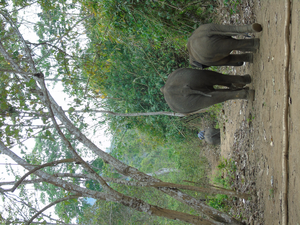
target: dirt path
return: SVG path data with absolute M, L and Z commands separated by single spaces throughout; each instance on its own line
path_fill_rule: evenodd
M 263 27 L 263 32 L 254 36 L 261 39 L 260 49 L 255 55 L 254 63 L 236 69 L 236 74 L 252 74 L 253 81 L 250 87 L 256 90 L 255 96 L 256 100 L 252 102 L 242 101 L 229 101 L 224 104 L 223 127 L 221 151 L 221 156 L 234 159 L 238 169 L 234 187 L 239 191 L 253 193 L 256 197 L 251 201 L 237 201 L 232 209 L 233 213 L 238 214 L 249 224 L 283 224 L 284 183 L 282 169 L 282 154 L 284 147 L 284 126 L 283 117 L 285 109 L 285 100 L 284 96 L 285 88 L 284 78 L 285 74 L 284 58 L 285 48 L 285 35 L 284 31 L 286 14 L 283 0 L 272 0 L 254 1 L 248 0 L 243 3 L 240 15 L 239 22 L 234 21 L 234 24 L 250 23 L 255 22 L 261 23 Z M 300 117 L 298 112 L 300 108 L 300 37 L 300 0 L 291 0 L 291 6 L 290 47 L 291 53 L 289 71 L 289 83 L 290 93 L 288 113 L 288 193 L 288 224 L 300 224 L 300 147 L 298 143 L 300 139 Z M 246 7 L 251 7 L 252 15 Z

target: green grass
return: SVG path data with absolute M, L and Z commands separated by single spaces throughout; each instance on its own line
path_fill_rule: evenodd
M 214 185 L 228 189 L 231 189 L 232 181 L 235 175 L 236 167 L 235 163 L 231 159 L 227 160 L 228 159 L 223 158 L 220 162 L 218 166 L 217 165 L 218 170 L 216 174 L 213 178 L 212 181 Z M 227 195 L 224 195 L 218 194 L 215 196 L 209 196 L 208 199 L 208 205 L 217 209 L 223 211 L 227 212 L 229 210 L 229 206 L 228 203 L 229 199 Z

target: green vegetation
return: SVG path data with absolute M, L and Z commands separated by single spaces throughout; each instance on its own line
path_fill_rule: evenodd
M 230 189 L 231 185 L 231 182 L 235 175 L 236 167 L 235 162 L 230 159 L 223 158 L 220 162 L 218 166 L 218 172 L 214 178 L 213 177 L 213 182 L 216 184 L 221 186 L 222 187 Z
M 238 13 L 238 8 L 237 10 L 238 5 L 242 2 L 239 0 L 224 0 L 224 5 L 227 6 L 229 11 L 231 15 L 235 13 Z
M 168 75 L 177 68 L 188 67 L 188 56 L 186 48 L 187 39 L 196 27 L 201 23 L 209 22 L 212 18 L 212 11 L 216 3 L 212 1 L 191 2 L 187 1 L 174 1 L 168 2 L 148 0 L 144 1 L 105 1 L 101 2 L 95 1 L 84 5 L 88 11 L 94 14 L 94 18 L 87 20 L 85 25 L 90 32 L 87 34 L 90 40 L 87 51 L 89 55 L 82 64 L 88 65 L 93 61 L 93 67 L 102 69 L 94 69 L 91 75 L 90 66 L 84 71 L 95 92 L 100 92 L 103 98 L 102 103 L 111 111 L 127 113 L 140 112 L 170 111 L 159 90 L 163 85 Z M 181 139 L 183 126 L 179 119 L 165 116 L 130 117 L 119 117 L 109 116 L 108 120 L 111 128 L 114 132 L 130 127 L 138 128 L 142 132 L 157 139 L 164 139 L 170 136 Z
M 0 36 L 4 47 L 19 67 L 26 72 L 31 70 L 29 60 L 21 47 L 23 43 L 16 34 L 12 24 L 18 22 L 18 27 L 23 21 L 18 16 L 18 11 L 35 4 L 41 11 L 37 13 L 39 20 L 33 25 L 38 41 L 26 40 L 37 70 L 56 83 L 61 81 L 64 91 L 70 98 L 68 117 L 81 132 L 96 133 L 107 124 L 107 132 L 113 136 L 109 154 L 126 164 L 167 182 L 208 187 L 207 169 L 207 161 L 201 154 L 203 150 L 197 134 L 202 125 L 208 123 L 218 125 L 218 116 L 223 104 L 212 106 L 207 112 L 200 115 L 184 118 L 165 116 L 136 116 L 132 117 L 95 114 L 95 108 L 118 113 L 133 113 L 170 111 L 159 90 L 163 85 L 168 75 L 177 68 L 189 67 L 186 46 L 188 37 L 200 24 L 213 21 L 218 1 L 204 0 L 199 1 L 177 0 L 164 1 L 160 0 L 102 0 L 85 0 L 23 1 L 13 0 L 9 8 L 4 1 L 0 6 L 1 16 L 10 13 L 11 21 L 2 16 L 0 20 Z M 1 107 L 0 134 L 1 142 L 10 147 L 17 143 L 21 150 L 20 154 L 26 162 L 35 166 L 75 156 L 59 138 L 58 132 L 54 129 L 48 112 L 41 98 L 34 90 L 36 83 L 34 79 L 26 80 L 13 71 L 17 69 L 1 55 L 0 60 L 1 69 L 0 92 Z M 185 224 L 161 217 L 152 217 L 117 203 L 98 200 L 94 205 L 89 205 L 87 197 L 65 201 L 55 205 L 55 212 L 63 222 L 70 223 L 74 219 L 83 224 L 104 224 L 108 221 L 112 224 Z M 133 187 L 110 182 L 109 186 L 122 194 L 140 199 L 150 204 L 194 215 L 200 215 L 195 210 L 167 195 L 162 195 L 156 188 Z M 62 131 L 81 157 L 93 155 L 87 161 L 97 174 L 105 177 L 135 180 L 128 177 L 124 178 L 116 169 L 80 144 L 81 138 L 76 138 L 73 132 L 62 125 Z M 40 195 L 39 202 L 51 202 L 70 195 L 70 192 L 49 182 L 38 182 L 33 185 Z M 79 163 L 44 168 L 40 170 L 54 176 L 60 173 L 71 174 L 89 174 Z M 220 171 L 213 183 L 229 188 L 229 177 L 233 176 L 234 162 L 223 160 L 219 167 Z M 186 191 L 193 198 L 206 200 L 211 207 L 224 210 L 227 197 L 223 195 L 212 197 L 198 192 Z M 89 178 L 67 177 L 67 182 L 103 193 L 102 187 L 99 182 Z M 36 138 L 35 148 L 29 150 L 23 146 L 23 141 L 29 138 Z M 21 186 L 20 197 L 25 202 L 30 201 L 25 186 Z M 18 179 L 23 175 L 12 168 L 6 169 Z M 223 1 L 235 9 L 238 1 Z M 36 211 L 31 208 L 25 218 L 30 218 Z M 96 124 L 88 124 L 85 120 L 87 116 Z M 39 120 L 41 128 L 34 124 L 34 120 Z M 9 215 L 16 220 L 13 209 Z M 37 179 L 36 175 L 31 174 L 31 179 Z M 77 111 L 85 112 L 85 117 Z
M 249 114 L 249 117 L 247 118 L 247 122 L 250 123 L 255 119 L 255 115 Z
M 219 165 L 216 167 L 218 168 L 217 172 L 212 179 L 213 184 L 217 185 L 219 187 L 227 189 L 231 189 L 232 183 L 233 178 L 234 180 L 236 168 L 235 162 L 230 159 L 228 160 L 224 158 L 222 160 L 221 158 Z M 213 207 L 222 211 L 228 212 L 230 208 L 229 207 L 228 202 L 233 198 L 229 198 L 227 195 L 217 194 L 216 196 L 212 197 L 208 197 L 208 205 L 212 206 Z
M 270 188 L 272 189 L 269 189 L 269 196 L 272 200 L 274 197 L 274 188 Z

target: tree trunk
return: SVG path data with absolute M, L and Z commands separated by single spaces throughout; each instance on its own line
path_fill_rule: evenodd
M 188 214 L 188 217 L 186 213 L 178 212 L 172 211 L 174 210 L 165 209 L 158 207 L 151 207 L 152 215 L 159 216 L 167 218 L 174 220 L 184 221 L 191 224 L 208 225 L 213 224 L 211 221 Z

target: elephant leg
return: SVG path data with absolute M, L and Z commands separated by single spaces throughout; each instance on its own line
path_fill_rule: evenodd
M 229 87 L 232 86 L 233 83 L 237 84 L 241 84 L 245 85 L 251 83 L 251 76 L 248 74 L 243 76 L 237 75 L 226 75 L 217 73 L 207 72 L 207 76 L 202 76 L 200 82 L 205 83 L 203 84 L 207 87 L 216 85 L 220 85 Z M 194 88 L 192 84 L 192 89 L 197 89 L 199 87 L 196 87 Z
M 253 54 L 251 53 L 246 53 L 244 54 L 232 54 L 227 56 L 216 62 L 214 62 L 214 65 L 219 66 L 242 66 L 244 62 L 254 63 L 253 62 Z
M 238 25 L 240 26 L 228 25 L 210 24 L 208 25 L 206 29 L 208 29 L 209 28 L 212 33 L 213 35 L 214 33 L 215 32 L 222 32 L 224 36 L 225 35 L 228 36 L 232 36 L 245 33 L 251 33 L 258 32 L 262 31 L 262 28 L 260 24 L 256 23 L 249 25 Z
M 233 50 L 245 51 L 256 52 L 260 45 L 260 39 L 258 38 L 254 38 L 250 39 L 233 39 L 231 40 L 235 43 L 231 46 L 233 46 Z
M 246 52 L 244 51 L 256 52 L 256 51 L 259 47 L 260 43 L 260 39 L 256 38 L 248 39 L 244 39 L 226 38 L 221 38 L 215 41 L 217 43 L 218 49 L 217 49 L 220 55 L 228 55 L 231 51 L 236 50 Z
M 191 106 L 197 110 L 190 110 L 193 112 L 186 112 L 189 114 L 193 114 L 199 112 L 200 109 L 203 109 L 212 106 L 212 105 L 224 102 L 228 100 L 240 99 L 244 99 L 253 100 L 254 98 L 254 90 L 249 90 L 245 89 L 239 90 L 219 89 L 216 90 L 212 92 L 210 92 L 206 93 L 210 95 L 213 97 L 193 96 L 191 97 L 193 98 L 188 100 L 189 106 Z
M 213 92 L 207 94 L 213 95 L 212 96 L 212 102 L 215 102 L 212 104 L 215 104 L 223 102 L 228 100 L 241 99 L 247 99 L 250 97 L 251 97 L 253 90 L 244 89 L 238 90 L 219 89 L 217 89 Z
M 205 52 L 208 52 L 211 60 L 210 65 L 209 62 L 205 62 L 208 66 L 212 65 L 221 66 L 240 66 L 245 62 L 253 62 L 253 54 L 249 53 L 239 54 L 230 54 L 233 50 L 246 51 L 248 51 L 255 52 L 256 50 L 259 46 L 259 39 L 251 39 L 239 40 L 232 38 L 221 38 L 215 39 L 211 38 L 209 42 L 209 44 L 214 43 L 215 47 L 210 49 L 208 48 L 205 49 Z
M 246 62 L 253 63 L 253 54 L 251 53 L 246 53 L 242 54 L 232 54 L 224 58 L 222 61 L 226 61 L 225 65 L 230 66 L 239 66 L 243 65 L 243 62 Z

